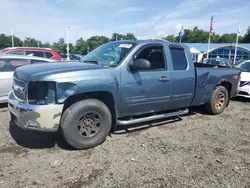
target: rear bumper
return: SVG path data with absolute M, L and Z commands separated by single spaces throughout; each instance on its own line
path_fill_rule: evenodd
M 63 105 L 32 105 L 18 101 L 14 96 L 12 91 L 10 91 L 8 98 L 8 107 L 11 114 L 11 120 L 15 122 L 18 126 L 19 127 L 26 130 L 33 130 L 47 132 L 55 132 L 58 130 L 60 122 L 61 114 L 62 116 Z

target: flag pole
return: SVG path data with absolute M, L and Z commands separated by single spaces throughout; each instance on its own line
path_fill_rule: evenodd
M 210 37 L 210 33 L 209 33 L 208 45 L 207 56 L 208 59 L 209 54 L 210 42 L 211 38 Z
M 213 14 L 211 17 L 210 24 L 210 28 L 208 42 L 208 47 L 207 54 L 207 58 L 209 58 L 209 52 L 210 46 L 211 36 L 213 33 Z
M 233 64 L 235 65 L 236 58 L 237 54 L 238 40 L 240 31 L 240 25 L 239 23 L 237 34 L 236 40 L 235 51 Z
M 179 33 L 179 43 L 183 42 L 182 41 L 182 37 L 184 36 L 184 29 L 182 24 L 181 31 Z

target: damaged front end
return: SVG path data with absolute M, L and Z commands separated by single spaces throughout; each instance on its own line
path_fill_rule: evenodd
M 20 127 L 24 129 L 34 130 L 41 131 L 50 132 L 54 132 L 58 130 L 63 109 L 63 104 L 58 104 L 56 100 L 56 82 L 45 82 L 41 81 L 37 82 L 27 82 L 14 78 L 12 90 L 10 91 L 8 99 L 8 105 L 11 115 L 12 120 Z

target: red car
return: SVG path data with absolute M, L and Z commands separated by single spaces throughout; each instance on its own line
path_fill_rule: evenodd
M 12 47 L 10 48 L 6 48 L 0 51 L 0 55 L 3 54 L 7 54 L 24 55 L 35 56 L 40 57 L 53 59 L 57 60 L 62 61 L 63 58 L 61 56 L 58 51 L 48 48 L 29 47 Z

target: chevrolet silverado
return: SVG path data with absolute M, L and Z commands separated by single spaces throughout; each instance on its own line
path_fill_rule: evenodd
M 119 125 L 124 126 L 169 117 L 179 116 L 189 113 L 188 107 L 195 106 L 204 106 L 208 113 L 215 115 L 222 113 L 229 103 L 230 99 L 237 94 L 237 88 L 239 84 L 240 70 L 235 68 L 197 63 L 193 63 L 189 48 L 185 44 L 173 43 L 162 40 L 137 40 L 135 41 L 115 41 L 106 43 L 93 50 L 83 58 L 83 63 L 71 62 L 66 64 L 56 63 L 29 65 L 17 68 L 14 74 L 13 85 L 8 97 L 8 105 L 12 120 L 20 127 L 26 130 L 33 130 L 51 132 L 60 131 L 67 142 L 76 149 L 84 149 L 94 147 L 104 142 L 108 134 Z

